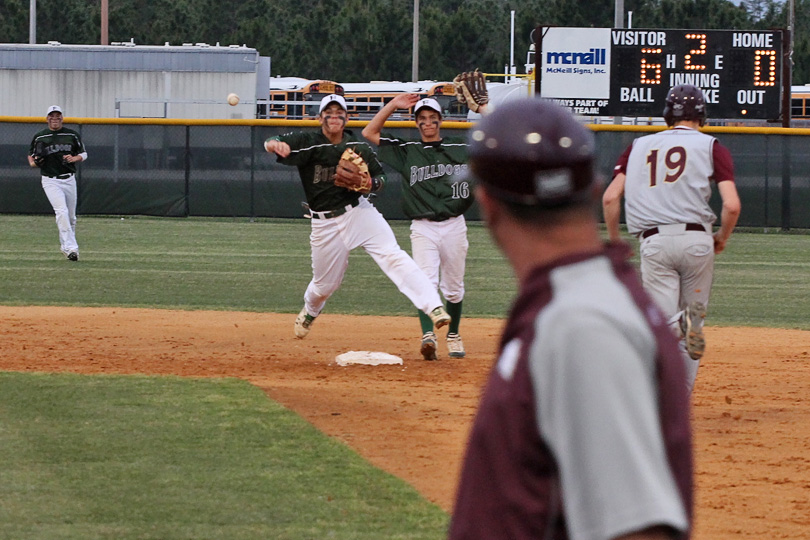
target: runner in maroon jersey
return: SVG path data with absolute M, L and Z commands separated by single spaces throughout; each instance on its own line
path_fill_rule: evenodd
M 671 129 L 635 139 L 620 157 L 614 169 L 614 177 L 603 196 L 603 209 L 610 240 L 620 240 L 619 222 L 623 197 L 628 232 L 639 238 L 640 268 L 644 287 L 662 310 L 681 339 L 682 356 L 686 366 L 686 385 L 691 393 L 705 348 L 705 339 L 702 331 L 713 281 L 715 255 L 723 251 L 739 217 L 741 206 L 734 179 L 734 171 L 731 153 L 715 138 L 698 130 L 706 120 L 706 104 L 701 89 L 691 85 L 677 85 L 668 92 L 663 115 Z M 718 231 L 711 233 L 716 216 L 708 203 L 715 183 L 722 202 L 721 222 Z

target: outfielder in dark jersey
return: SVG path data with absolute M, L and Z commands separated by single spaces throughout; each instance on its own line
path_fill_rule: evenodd
M 466 221 L 463 214 L 474 201 L 471 187 L 466 177 L 467 146 L 465 138 L 441 137 L 442 110 L 438 102 L 429 98 L 420 100 L 418 94 L 406 93 L 396 97 L 383 107 L 363 130 L 363 136 L 379 146 L 378 153 L 380 160 L 389 165 L 402 175 L 402 189 L 403 211 L 412 221 L 410 235 L 414 260 L 430 279 L 434 288 L 440 289 L 446 301 L 446 308 L 453 321 L 448 327 L 447 344 L 449 357 L 463 358 L 466 353 L 459 331 L 464 293 L 464 277 L 468 245 Z M 420 140 L 406 140 L 381 132 L 385 122 L 395 110 L 413 108 Z M 419 312 L 422 335 L 420 351 L 426 360 L 437 360 L 437 339 L 431 319 Z
M 645 293 L 622 244 L 603 245 L 596 215 L 599 187 L 594 179 L 594 136 L 561 107 L 540 99 L 524 99 L 501 106 L 471 129 L 470 167 L 480 208 L 491 234 L 515 271 L 519 288 L 500 342 L 497 361 L 490 375 L 470 435 L 449 535 L 450 540 L 547 540 L 688 539 L 692 512 L 692 464 L 689 407 L 677 342 L 660 310 Z
M 359 192 L 335 185 L 334 178 L 342 154 L 348 146 L 362 156 L 368 166 L 372 180 L 369 192 L 379 191 L 385 183 L 383 169 L 369 145 L 356 139 L 345 127 L 348 119 L 345 99 L 335 94 L 324 97 L 320 105 L 319 115 L 320 131 L 291 133 L 265 140 L 265 151 L 277 154 L 279 163 L 297 167 L 305 192 L 312 229 L 310 238 L 313 274 L 304 296 L 304 306 L 294 322 L 294 333 L 299 338 L 304 338 L 309 333 L 314 320 L 321 312 L 330 296 L 340 287 L 347 268 L 349 254 L 355 247 L 363 247 L 398 288 L 404 294 L 440 328 L 450 322 L 437 291 L 416 264 L 398 244 L 391 228 L 376 208 Z
M 62 109 L 55 105 L 48 108 L 47 116 L 48 128 L 41 130 L 34 135 L 29 148 L 28 160 L 30 167 L 41 167 L 41 183 L 54 212 L 59 233 L 60 249 L 69 261 L 79 261 L 79 248 L 75 236 L 77 199 L 76 164 L 87 159 L 87 153 L 77 131 L 63 127 Z

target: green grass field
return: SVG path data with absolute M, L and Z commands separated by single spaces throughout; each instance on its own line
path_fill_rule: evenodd
M 412 487 L 384 472 L 370 466 L 348 447 L 324 436 L 294 414 L 271 401 L 259 389 L 237 379 L 183 379 L 171 377 L 94 376 L 0 373 L 0 447 L 3 457 L 0 467 L 0 539 L 117 539 L 200 539 L 223 540 L 248 539 L 439 539 L 448 521 L 445 512 L 423 500 Z
M 370 466 L 344 445 L 328 438 L 244 381 L 135 377 L 0 373 L 0 539 L 337 539 L 443 539 L 449 517 L 401 481 Z M 82 259 L 79 263 L 66 262 L 59 250 L 52 216 L 0 216 L 0 305 L 124 306 L 153 308 L 298 312 L 310 273 L 308 222 L 301 220 L 172 219 L 103 217 L 80 218 L 78 233 Z M 810 329 L 810 234 L 737 233 L 718 260 L 708 324 Z M 516 289 L 507 264 L 479 223 L 470 224 L 465 316 L 502 318 Z M 413 308 L 362 250 L 353 253 L 345 282 L 326 307 L 332 313 L 413 315 Z M 409 248 L 407 222 L 392 223 L 402 246 Z
M 300 310 L 304 290 L 311 276 L 307 220 L 256 221 L 225 219 L 81 218 L 77 227 L 82 259 L 78 264 L 66 261 L 59 252 L 55 224 L 50 216 L 0 216 L 0 305 L 123 306 L 174 309 L 239 310 L 295 313 Z M 718 257 L 708 325 L 743 325 L 810 329 L 810 234 L 736 233 L 724 253 Z M 469 224 L 470 244 L 466 282 L 465 315 L 472 317 L 503 317 L 515 292 L 515 281 L 507 264 L 479 222 Z M 326 305 L 329 313 L 411 315 L 415 309 L 361 249 L 352 253 L 345 283 Z M 409 250 L 408 222 L 391 223 L 402 246 Z

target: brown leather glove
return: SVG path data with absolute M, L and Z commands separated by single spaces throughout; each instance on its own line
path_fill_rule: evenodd
M 362 157 L 350 148 L 346 148 L 342 155 L 336 170 L 334 181 L 334 185 L 362 193 L 369 193 L 372 186 L 372 179 L 369 172 L 368 166 Z

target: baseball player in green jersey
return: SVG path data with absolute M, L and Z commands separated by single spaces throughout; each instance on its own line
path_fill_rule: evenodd
M 316 132 L 297 132 L 269 138 L 264 144 L 266 152 L 277 154 L 279 163 L 297 167 L 305 192 L 311 224 L 310 238 L 313 276 L 304 294 L 304 306 L 295 321 L 294 330 L 297 338 L 303 338 L 309 333 L 314 320 L 321 312 L 328 298 L 339 288 L 347 269 L 350 250 L 362 246 L 404 295 L 438 327 L 446 326 L 451 319 L 446 312 L 436 289 L 407 253 L 399 247 L 392 229 L 377 209 L 363 195 L 381 190 L 386 180 L 382 167 L 368 144 L 357 139 L 345 127 L 348 120 L 346 102 L 342 96 L 333 94 L 323 98 L 320 104 L 318 120 L 322 128 Z M 334 184 L 336 175 L 349 174 L 338 168 L 342 155 L 348 147 L 361 156 L 367 165 L 371 179 L 370 186 L 361 192 Z
M 440 289 L 447 303 L 447 311 L 453 319 L 448 328 L 447 345 L 449 357 L 462 358 L 466 353 L 459 331 L 464 293 L 464 275 L 468 248 L 467 229 L 464 213 L 474 201 L 471 188 L 466 178 L 467 145 L 465 138 L 441 137 L 442 109 L 438 102 L 429 98 L 420 100 L 418 94 L 406 93 L 396 97 L 383 107 L 362 131 L 363 136 L 378 146 L 379 159 L 402 174 L 403 211 L 411 220 L 411 240 L 414 260 L 429 278 L 434 288 Z M 381 133 L 385 122 L 396 109 L 413 109 L 421 140 L 405 140 Z M 420 351 L 426 360 L 437 360 L 437 339 L 432 321 L 420 312 L 422 336 Z
M 79 248 L 75 236 L 77 198 L 76 163 L 85 161 L 88 156 L 80 137 L 76 131 L 63 127 L 63 117 L 62 110 L 58 105 L 49 106 L 46 116 L 49 127 L 36 133 L 31 141 L 28 158 L 29 166 L 41 168 L 41 181 L 43 189 L 54 211 L 59 234 L 61 251 L 69 261 L 79 261 Z

